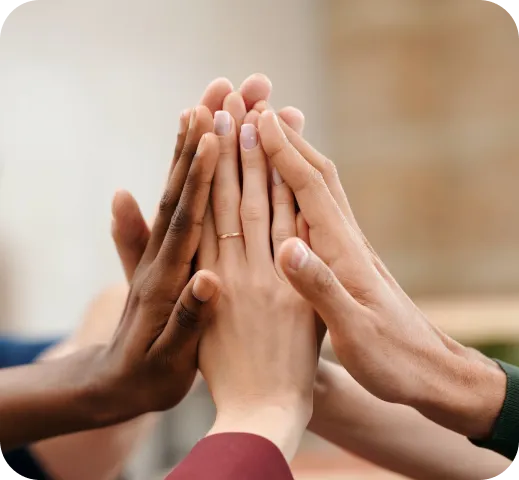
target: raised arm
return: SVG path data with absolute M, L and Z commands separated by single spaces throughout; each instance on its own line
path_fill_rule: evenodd
M 4 449 L 54 436 L 112 425 L 149 412 L 167 409 L 177 404 L 189 390 L 196 372 L 198 343 L 201 328 L 210 316 L 219 295 L 219 281 L 213 273 L 201 272 L 190 280 L 190 264 L 198 247 L 200 232 L 199 226 L 207 206 L 209 190 L 218 154 L 218 141 L 212 133 L 212 115 L 206 107 L 197 107 L 192 116 L 187 135 L 189 148 L 184 148 L 178 162 L 182 167 L 171 176 L 166 187 L 157 220 L 133 281 L 131 291 L 115 335 L 109 345 L 89 348 L 58 360 L 0 371 L 0 443 Z
M 502 368 L 495 362 L 475 354 L 433 326 L 400 287 L 364 237 L 354 218 L 332 162 L 317 152 L 300 137 L 281 125 L 272 111 L 263 111 L 259 124 L 260 137 L 271 160 L 295 194 L 308 229 L 307 243 L 292 238 L 282 246 L 281 265 L 292 285 L 312 303 L 329 329 L 333 347 L 340 361 L 363 387 L 382 400 L 409 405 L 436 423 L 475 440 L 493 438 L 497 430 L 508 435 L 504 444 L 491 447 L 513 459 L 517 451 L 518 439 L 515 418 L 506 407 L 518 396 L 507 388 L 507 378 Z M 503 411 L 510 424 L 502 428 Z M 295 265 L 293 258 L 301 259 Z
M 435 480 L 439 478 L 447 478 L 453 480 L 480 480 L 484 478 L 493 478 L 501 473 L 510 465 L 510 461 L 498 454 L 475 447 L 463 436 L 435 424 L 410 407 L 385 402 L 372 395 L 357 383 L 345 369 L 340 366 L 321 359 L 314 394 L 314 412 L 309 428 L 315 433 L 337 445 L 380 466 L 411 478 L 423 480 Z

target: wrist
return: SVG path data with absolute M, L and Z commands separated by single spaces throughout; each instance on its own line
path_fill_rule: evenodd
M 259 401 L 247 402 L 231 402 L 224 405 L 217 405 L 217 414 L 215 422 L 207 436 L 222 433 L 247 433 L 257 435 L 267 439 L 277 446 L 289 463 L 292 459 L 296 452 L 303 434 L 312 415 L 312 408 L 311 403 L 305 402 L 297 398 L 272 398 Z
M 127 383 L 114 370 L 114 359 L 110 358 L 110 351 L 108 346 L 97 346 L 89 348 L 91 361 L 88 366 L 82 374 L 84 379 L 81 395 L 88 416 L 95 428 L 102 428 L 121 423 L 145 413 L 140 406 L 138 389 L 125 388 Z
M 468 348 L 457 354 L 449 353 L 441 363 L 447 367 L 440 377 L 435 378 L 433 392 L 428 398 L 423 397 L 412 406 L 429 418 L 437 423 L 468 437 L 474 439 L 483 439 L 490 435 L 503 406 L 506 394 L 506 375 L 497 363 L 479 354 L 475 356 Z

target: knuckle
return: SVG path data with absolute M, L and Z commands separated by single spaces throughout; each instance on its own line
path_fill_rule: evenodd
M 275 227 L 277 228 L 273 228 L 272 235 L 272 241 L 276 244 L 280 244 L 291 237 L 289 230 L 285 228 L 279 228 Z
M 331 293 L 335 284 L 335 277 L 333 273 L 330 269 L 326 268 L 318 268 L 314 275 L 314 283 L 315 289 L 318 293 L 323 294 Z
M 263 210 L 259 204 L 250 202 L 242 204 L 240 209 L 240 213 L 242 221 L 247 223 L 252 222 L 257 222 L 263 218 Z
M 181 157 L 193 158 L 197 150 L 197 145 L 193 143 L 191 143 L 185 142 L 181 150 Z
M 159 213 L 164 213 L 169 211 L 173 206 L 173 197 L 170 191 L 166 190 L 163 194 L 160 200 L 159 205 Z
M 279 158 L 280 157 L 285 156 L 287 153 L 288 143 L 288 139 L 285 138 L 281 143 L 272 146 L 272 147 L 268 155 L 274 164 L 276 164 Z
M 257 298 L 265 299 L 269 299 L 272 295 L 272 287 L 269 283 L 265 281 L 264 277 L 260 275 L 255 275 L 251 280 L 251 284 L 252 290 Z
M 172 219 L 170 223 L 170 229 L 175 231 L 179 231 L 184 229 L 188 227 L 191 223 L 192 219 L 192 213 L 190 208 L 186 208 L 186 206 L 184 203 L 180 203 L 177 207 L 173 215 Z
M 272 202 L 274 206 L 292 205 L 294 202 L 294 196 L 292 192 L 284 182 L 283 184 L 279 186 L 273 190 L 273 197 Z
M 144 306 L 154 304 L 157 298 L 157 283 L 154 277 L 148 274 L 136 291 L 136 295 L 138 299 L 138 303 L 144 305 Z
M 318 170 L 308 163 L 307 162 L 305 170 L 301 174 L 300 180 L 294 189 L 294 193 L 297 193 L 301 191 L 314 188 L 320 186 L 324 183 L 323 175 Z
M 323 173 L 325 177 L 329 179 L 333 179 L 338 178 L 338 170 L 336 164 L 331 160 L 326 158 L 325 162 L 324 171 Z
M 178 302 L 178 306 L 176 310 L 175 320 L 180 327 L 192 330 L 198 330 L 199 326 L 198 312 L 189 309 L 180 298 Z
M 219 195 L 217 198 L 213 199 L 213 212 L 215 216 L 223 216 L 229 214 L 231 211 L 231 204 L 233 203 L 228 195 Z
M 183 232 L 185 232 L 195 227 L 201 227 L 203 223 L 203 214 L 197 216 L 193 205 L 186 206 L 186 203 L 180 203 L 177 207 L 172 217 L 169 227 L 169 231 L 170 235 L 177 235 Z
M 192 168 L 187 177 L 185 182 L 184 189 L 189 192 L 191 197 L 195 197 L 202 193 L 206 192 L 210 189 L 211 185 L 211 178 L 207 171 L 207 167 L 203 165 L 203 161 L 198 164 L 194 166 L 196 168 Z

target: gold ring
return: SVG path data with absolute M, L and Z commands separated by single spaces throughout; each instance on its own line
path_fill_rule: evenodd
M 217 238 L 221 240 L 231 238 L 243 237 L 245 235 L 241 232 L 233 232 L 235 233 L 230 233 L 219 235 Z

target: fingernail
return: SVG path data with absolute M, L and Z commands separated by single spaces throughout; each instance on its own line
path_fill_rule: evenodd
M 257 132 L 256 127 L 252 124 L 243 124 L 241 128 L 240 137 L 240 142 L 242 146 L 245 150 L 249 150 L 255 148 L 258 142 L 257 137 Z
M 273 167 L 272 172 L 272 176 L 273 182 L 275 186 L 281 185 L 284 181 L 276 167 Z
M 203 276 L 202 275 L 198 275 L 195 280 L 193 287 L 193 296 L 198 300 L 203 303 L 209 301 L 213 296 L 215 292 L 216 288 L 214 284 Z
M 197 110 L 196 108 L 192 110 L 191 113 L 189 121 L 189 129 L 193 128 L 196 118 L 196 110 Z
M 182 112 L 180 116 L 179 129 L 179 134 L 183 134 L 187 131 L 189 123 L 191 113 L 191 109 L 187 109 L 183 111 Z
M 223 111 L 216 111 L 214 117 L 215 127 L 215 131 L 216 135 L 220 136 L 224 136 L 229 134 L 231 129 L 231 117 L 229 112 Z
M 309 253 L 307 248 L 305 244 L 300 240 L 298 240 L 296 245 L 293 250 L 292 255 L 289 262 L 289 266 L 294 270 L 297 271 L 303 268 L 306 264 L 309 258 Z

